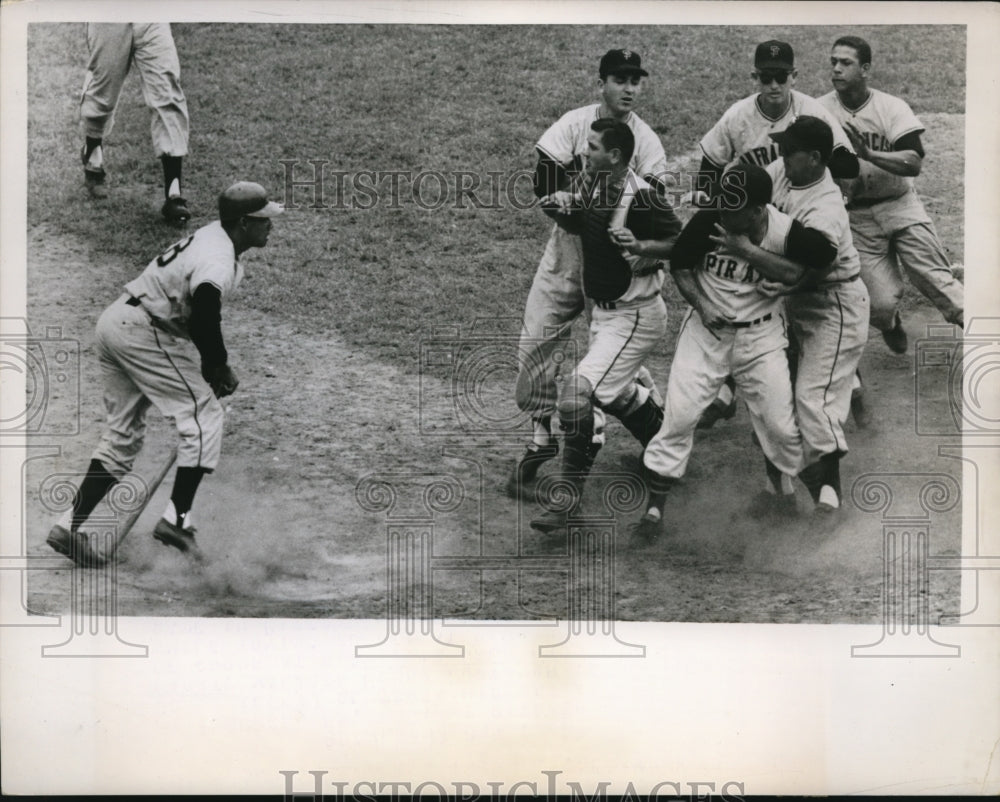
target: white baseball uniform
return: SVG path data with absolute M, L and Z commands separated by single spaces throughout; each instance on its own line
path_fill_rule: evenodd
M 869 301 L 867 289 L 861 280 L 858 254 L 852 243 L 850 226 L 841 191 L 826 169 L 821 178 L 808 186 L 793 187 L 785 174 L 784 163 L 779 158 L 766 168 L 773 181 L 772 204 L 807 227 L 821 231 L 837 248 L 837 258 L 833 267 L 815 287 L 789 296 L 786 303 L 793 334 L 799 345 L 798 365 L 795 383 L 795 410 L 803 440 L 805 465 L 810 465 L 826 454 L 842 454 L 848 451 L 843 425 L 849 414 L 853 379 L 868 335 Z
M 731 375 L 747 404 L 752 424 L 765 454 L 783 474 L 794 477 L 803 467 L 802 441 L 794 416 L 792 387 L 786 350 L 788 345 L 783 299 L 762 294 L 758 288 L 764 277 L 746 260 L 711 242 L 710 238 L 719 219 L 718 211 L 701 210 L 690 220 L 675 245 L 671 260 L 672 269 L 693 269 L 698 288 L 718 307 L 733 316 L 734 323 L 720 329 L 708 329 L 697 312 L 689 310 L 682 324 L 670 370 L 660 431 L 647 446 L 643 458 L 646 467 L 661 477 L 679 478 L 684 475 L 691 453 L 696 425 L 703 410 L 715 397 L 727 377 Z M 759 247 L 801 263 L 807 260 L 809 251 L 798 237 L 802 229 L 789 217 L 768 204 L 767 209 L 767 229 Z
M 919 291 L 928 298 L 949 322 L 957 323 L 963 320 L 964 296 L 962 284 L 954 277 L 951 266 L 929 218 L 915 191 L 913 178 L 893 174 L 868 161 L 860 160 L 860 176 L 848 184 L 848 210 L 854 242 L 860 256 L 862 277 L 871 295 L 871 323 L 881 330 L 891 330 L 903 291 L 901 266 Z M 834 90 L 817 100 L 839 122 L 852 122 L 861 133 L 868 147 L 875 152 L 891 152 L 898 149 L 901 138 L 924 132 L 925 128 L 904 100 L 877 90 L 869 90 L 869 98 L 857 109 L 846 108 Z
M 97 323 L 97 340 L 103 377 L 108 427 L 93 455 L 118 479 L 129 471 L 143 443 L 146 414 L 151 404 L 175 423 L 181 439 L 178 449 L 178 466 L 215 469 L 220 455 L 224 414 L 222 406 L 202 374 L 201 357 L 188 335 L 192 296 L 200 284 L 209 283 L 218 289 L 224 302 L 243 278 L 243 268 L 237 259 L 233 243 L 218 221 L 200 228 L 156 257 L 137 278 L 125 285 L 125 294 L 103 312 Z
M 704 156 L 720 170 L 735 162 L 765 166 L 779 158 L 778 144 L 768 135 L 783 131 L 798 117 L 804 115 L 816 116 L 830 124 L 834 137 L 834 148 L 842 147 L 853 153 L 853 147 L 837 120 L 815 99 L 793 89 L 790 93 L 790 103 L 785 112 L 777 118 L 771 118 L 762 111 L 758 102 L 759 93 L 739 100 L 727 110 L 709 132 L 705 134 L 700 143 Z
M 553 414 L 555 408 L 559 365 L 552 357 L 558 345 L 569 337 L 572 322 L 584 311 L 586 305 L 582 282 L 582 249 L 580 237 L 554 224 L 527 297 L 519 346 L 520 366 L 516 384 L 515 397 L 519 408 L 537 417 Z M 543 134 L 536 145 L 538 151 L 570 170 L 579 171 L 584 163 L 591 124 L 598 119 L 600 104 L 594 104 L 567 112 Z M 629 166 L 639 176 L 659 176 L 666 172 L 667 166 L 662 144 L 654 131 L 631 111 L 624 120 L 634 135 L 636 147 Z
M 87 39 L 90 56 L 80 109 L 86 136 L 90 138 L 104 138 L 112 130 L 115 110 L 127 74 L 133 63 L 138 71 L 145 103 L 152 109 L 151 133 L 155 156 L 185 156 L 188 150 L 189 120 L 186 98 L 180 85 L 180 65 L 169 23 L 90 23 L 87 27 Z

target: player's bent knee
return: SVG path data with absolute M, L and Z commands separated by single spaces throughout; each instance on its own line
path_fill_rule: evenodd
M 560 421 L 567 425 L 592 421 L 594 412 L 593 397 L 593 390 L 589 381 L 585 378 L 573 374 L 566 378 L 561 386 L 557 405 Z

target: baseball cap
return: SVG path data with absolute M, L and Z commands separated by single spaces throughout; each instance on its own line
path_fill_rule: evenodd
M 742 200 L 736 207 L 727 201 L 723 208 L 729 211 L 734 211 L 751 206 L 763 205 L 771 201 L 773 185 L 770 175 L 761 167 L 751 164 L 737 164 L 727 170 L 720 179 L 720 188 L 727 197 L 736 196 Z
M 769 40 L 759 44 L 756 49 L 754 59 L 754 65 L 756 69 L 780 69 L 790 71 L 794 69 L 794 56 L 792 47 L 787 43 L 776 40 Z
M 623 49 L 614 49 L 609 51 L 601 58 L 599 69 L 599 75 L 615 75 L 625 73 L 632 73 L 642 76 L 648 76 L 648 72 L 641 68 L 641 56 L 634 51 Z
M 284 213 L 284 205 L 268 200 L 265 189 L 259 184 L 247 181 L 241 181 L 233 184 L 220 194 L 218 204 L 220 219 L 224 221 L 237 220 L 245 216 L 254 217 L 273 217 Z
M 786 152 L 809 151 L 818 151 L 823 161 L 829 161 L 833 148 L 833 132 L 829 125 L 822 119 L 806 115 L 802 115 L 795 119 L 784 131 L 770 134 L 771 138 L 782 146 Z

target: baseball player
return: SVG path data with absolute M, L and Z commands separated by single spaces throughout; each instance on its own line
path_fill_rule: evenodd
M 590 123 L 585 180 L 579 193 L 560 192 L 544 200 L 565 217 L 565 227 L 579 236 L 582 250 L 582 288 L 593 304 L 588 351 L 569 376 L 564 377 L 558 400 L 559 421 L 565 435 L 560 478 L 573 487 L 573 502 L 568 510 L 549 509 L 530 522 L 532 527 L 545 533 L 560 529 L 579 508 L 584 483 L 598 451 L 593 445 L 594 411 L 597 407 L 614 415 L 644 446 L 658 430 L 663 413 L 649 389 L 635 379 L 640 365 L 665 334 L 667 314 L 662 294 L 662 259 L 668 257 L 681 225 L 671 207 L 658 197 L 655 189 L 630 168 L 637 142 L 630 126 L 621 120 L 600 119 Z
M 85 143 L 82 151 L 85 185 L 92 198 L 106 198 L 103 140 L 112 130 L 115 111 L 128 69 L 134 64 L 139 74 L 145 103 L 152 109 L 151 135 L 155 154 L 162 162 L 165 200 L 160 212 L 169 223 L 184 224 L 191 216 L 181 190 L 182 160 L 188 151 L 189 121 L 186 99 L 179 82 L 180 66 L 169 23 L 90 23 L 87 27 L 89 61 L 80 110 L 85 136 Z
M 581 277 L 582 248 L 579 236 L 566 230 L 567 218 L 543 206 L 543 210 L 555 221 L 526 301 L 519 347 L 520 366 L 514 396 L 520 409 L 532 415 L 533 439 L 515 465 L 507 485 L 507 493 L 516 499 L 534 480 L 541 465 L 558 454 L 558 444 L 552 433 L 551 419 L 555 409 L 559 365 L 553 357 L 558 346 L 570 336 L 571 325 L 586 307 Z M 599 64 L 600 102 L 570 111 L 545 131 L 536 144 L 537 160 L 534 192 L 539 199 L 573 187 L 585 160 L 592 123 L 598 119 L 609 118 L 623 121 L 633 133 L 636 147 L 629 163 L 634 172 L 656 187 L 667 168 L 663 147 L 657 134 L 633 112 L 648 72 L 642 68 L 640 54 L 630 50 L 616 49 L 606 52 Z M 598 448 L 603 440 L 603 412 L 595 410 L 595 444 Z M 654 383 L 644 367 L 639 377 L 650 389 Z
M 802 439 L 795 419 L 787 347 L 787 325 L 783 298 L 771 289 L 774 283 L 787 288 L 799 281 L 810 265 L 832 262 L 837 252 L 821 232 L 803 225 L 771 205 L 772 179 L 763 167 L 751 164 L 736 164 L 720 177 L 720 210 L 699 210 L 683 229 L 671 256 L 671 273 L 682 295 L 692 306 L 680 328 L 667 386 L 662 427 L 645 449 L 643 462 L 650 495 L 647 509 L 634 531 L 643 540 L 652 540 L 661 530 L 663 508 L 669 488 L 685 474 L 700 413 L 730 375 L 747 403 L 753 428 L 765 455 L 766 487 L 755 499 L 750 512 L 758 517 L 770 513 L 789 515 L 796 510 L 793 480 L 803 468 Z
M 82 566 L 98 566 L 101 560 L 80 528 L 108 490 L 130 470 L 143 444 L 146 414 L 151 404 L 175 423 L 179 434 L 178 463 L 171 498 L 153 533 L 156 540 L 198 557 L 190 511 L 202 476 L 213 471 L 219 460 L 224 412 L 219 399 L 232 393 L 239 383 L 229 364 L 221 330 L 221 306 L 244 277 L 238 256 L 249 248 L 265 246 L 274 218 L 284 207 L 268 200 L 263 187 L 253 182 L 239 182 L 226 189 L 219 197 L 219 220 L 200 228 L 153 259 L 139 276 L 124 286 L 125 293 L 101 314 L 96 329 L 108 426 L 93 454 L 89 467 L 70 508 L 48 534 L 47 545 Z
M 787 298 L 786 306 L 793 334 L 799 345 L 794 389 L 796 414 L 803 440 L 805 470 L 799 475 L 816 503 L 816 511 L 827 514 L 839 508 L 841 495 L 839 462 L 848 449 L 842 426 L 850 411 L 853 380 L 868 335 L 869 315 L 869 293 L 860 278 L 860 262 L 852 241 L 850 226 L 841 191 L 826 167 L 835 143 L 830 124 L 820 118 L 803 115 L 781 132 L 770 135 L 780 146 L 782 158 L 766 167 L 774 185 L 772 203 L 794 219 L 823 233 L 836 249 L 836 259 L 828 261 L 825 253 L 817 253 L 812 262 L 813 267 Z
M 859 168 L 850 140 L 818 101 L 794 89 L 796 74 L 793 49 L 787 42 L 769 40 L 759 44 L 755 50 L 752 76 L 758 85 L 758 91 L 732 105 L 701 140 L 702 158 L 697 186 L 710 188 L 704 194 L 696 193 L 695 200 L 705 204 L 725 167 L 735 162 L 765 166 L 778 159 L 778 149 L 769 134 L 782 131 L 799 116 L 804 114 L 825 118 L 834 130 L 835 148 L 828 167 L 835 178 L 857 177 Z M 698 428 L 709 428 L 719 419 L 729 419 L 735 414 L 736 408 L 732 377 L 728 377 L 718 396 L 705 411 Z
M 834 43 L 831 56 L 833 90 L 818 100 L 846 130 L 861 160 L 861 174 L 854 182 L 845 182 L 849 199 L 847 206 L 854 243 L 861 260 L 862 277 L 871 297 L 871 324 L 880 331 L 890 350 L 903 355 L 909 346 L 898 308 L 903 291 L 901 266 L 921 293 L 935 305 L 946 321 L 964 327 L 963 285 L 956 279 L 930 219 L 914 189 L 913 178 L 920 173 L 925 154 L 920 135 L 925 129 L 904 100 L 868 87 L 871 64 L 871 48 L 865 40 L 855 36 L 843 36 Z

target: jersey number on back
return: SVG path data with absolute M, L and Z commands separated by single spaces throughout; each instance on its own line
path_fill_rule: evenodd
M 157 263 L 159 267 L 164 267 L 173 261 L 182 252 L 190 245 L 194 238 L 194 234 L 174 244 L 157 257 Z

